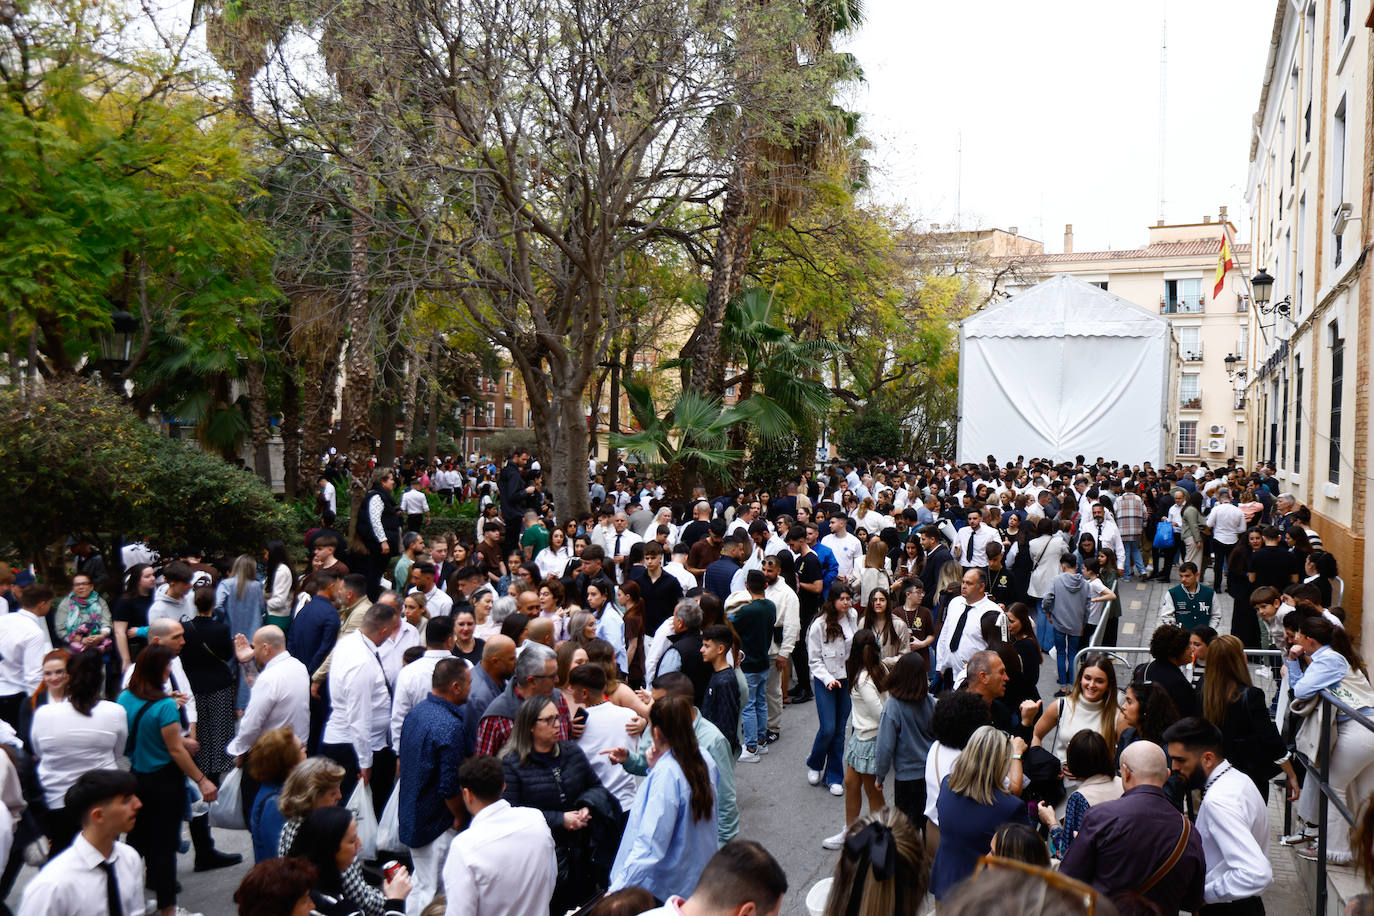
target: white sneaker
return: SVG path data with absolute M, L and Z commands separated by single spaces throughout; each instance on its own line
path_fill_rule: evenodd
M 822 775 L 821 771 L 808 768 L 807 771 L 807 780 L 810 785 L 814 786 L 818 786 L 821 781 Z
M 760 742 L 760 744 L 758 745 L 756 753 L 760 755 L 764 755 L 769 753 L 769 746 L 765 743 Z
M 839 797 L 844 795 L 844 789 L 842 784 L 831 784 L 829 787 L 830 795 Z
M 759 754 L 755 752 L 752 752 L 745 748 L 741 752 L 737 760 L 739 762 L 747 762 L 751 763 L 756 762 L 760 762 L 761 758 Z
M 822 842 L 823 849 L 838 850 L 843 846 L 846 836 L 846 831 L 842 830 L 841 832 L 826 838 Z

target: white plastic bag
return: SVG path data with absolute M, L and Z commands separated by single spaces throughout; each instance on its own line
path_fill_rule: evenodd
M 399 786 L 393 790 L 387 803 L 384 807 L 378 826 L 376 845 L 378 851 L 403 851 L 407 848 L 401 841 L 399 835 Z
M 212 826 L 220 828 L 243 830 L 248 827 L 244 820 L 241 792 L 242 769 L 234 768 L 225 778 L 219 788 L 217 798 L 209 807 L 209 817 Z
M 363 860 L 371 860 L 376 858 L 378 825 L 373 806 L 369 787 L 360 780 L 345 806 L 353 813 L 356 822 L 358 837 L 362 844 L 360 855 Z

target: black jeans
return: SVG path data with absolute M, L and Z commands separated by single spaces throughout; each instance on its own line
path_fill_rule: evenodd
M 1204 905 L 1199 912 L 1204 916 L 1264 916 L 1265 910 L 1261 897 L 1251 897 L 1238 900 Z
M 909 820 L 919 833 L 923 832 L 926 821 L 924 810 L 927 800 L 926 784 L 924 779 L 914 780 L 894 780 L 894 804 Z

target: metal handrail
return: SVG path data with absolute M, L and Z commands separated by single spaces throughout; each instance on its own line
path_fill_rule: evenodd
M 1316 860 L 1317 869 L 1314 913 L 1325 913 L 1327 905 L 1327 831 L 1329 823 L 1329 803 L 1334 805 L 1341 818 L 1354 827 L 1355 815 L 1336 794 L 1329 783 L 1331 753 L 1323 753 L 1320 767 L 1295 751 L 1293 755 L 1316 782 L 1316 787 L 1321 792 L 1322 800 L 1319 806 Z M 1321 723 L 1318 746 L 1323 749 L 1330 746 L 1333 707 L 1368 730 L 1374 733 L 1374 720 L 1338 699 L 1327 689 L 1322 689 L 1318 695 L 1321 703 Z M 1285 832 L 1291 832 L 1291 803 L 1285 795 Z

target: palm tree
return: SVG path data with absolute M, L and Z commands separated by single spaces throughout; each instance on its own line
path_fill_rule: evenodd
M 660 417 L 649 383 L 644 378 L 625 378 L 622 383 L 632 414 L 640 429 L 630 433 L 611 432 L 609 441 L 612 448 L 623 449 L 640 461 L 664 466 L 663 478 L 667 499 L 682 499 L 686 494 L 685 465 L 702 470 L 708 476 L 722 480 L 727 477 L 732 465 L 743 457 L 743 451 L 727 447 L 727 433 L 733 426 L 743 425 L 748 413 L 737 408 L 724 408 L 719 400 L 689 389 L 681 391 L 672 407 Z

